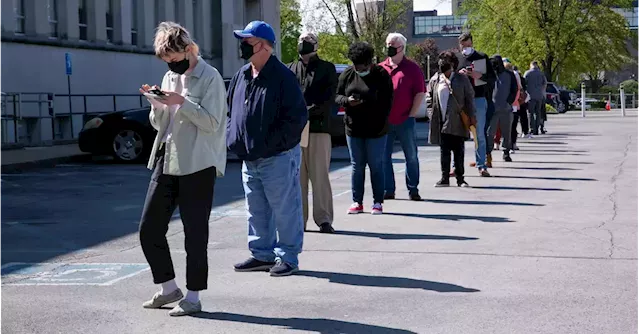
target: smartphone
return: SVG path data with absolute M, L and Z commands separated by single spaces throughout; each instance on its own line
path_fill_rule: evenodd
M 466 69 L 468 72 L 472 72 L 473 70 L 473 66 L 467 66 Z
M 360 94 L 356 93 L 352 93 L 354 94 L 351 94 L 351 98 L 352 97 L 356 100 L 361 100 L 361 98 Z
M 152 94 L 160 96 L 167 96 L 167 94 L 163 93 L 161 90 L 157 89 L 151 89 L 153 90 L 148 91 Z

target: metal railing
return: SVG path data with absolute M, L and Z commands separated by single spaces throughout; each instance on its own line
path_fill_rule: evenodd
M 586 118 L 586 110 L 619 110 L 622 117 L 626 116 L 627 107 L 628 108 L 634 109 L 638 107 L 637 102 L 637 92 L 625 92 L 624 88 L 620 87 L 618 93 L 610 93 L 602 94 L 586 93 L 585 85 L 582 84 L 579 104 L 581 111 L 581 116 Z
M 90 118 L 103 113 L 135 108 L 144 106 L 145 99 L 139 94 L 57 94 L 46 92 L 24 93 L 2 92 L 1 100 L 0 123 L 2 133 L 1 144 L 17 144 L 27 146 L 35 146 L 50 145 L 60 140 L 75 140 L 77 135 L 84 125 Z M 121 101 L 125 98 L 129 101 Z

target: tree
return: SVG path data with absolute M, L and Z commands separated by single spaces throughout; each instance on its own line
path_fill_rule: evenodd
M 370 1 L 340 0 L 322 0 L 322 4 L 326 10 L 334 20 L 336 24 L 336 32 L 344 38 L 349 43 L 357 41 L 365 41 L 371 44 L 375 51 L 375 55 L 378 61 L 386 58 L 385 49 L 386 35 L 391 32 L 399 30 L 412 23 L 407 21 L 407 13 L 412 7 L 412 0 L 386 0 Z
M 427 75 L 431 74 L 432 75 L 437 72 L 437 59 L 439 52 L 436 42 L 433 38 L 427 38 L 419 43 L 415 45 L 410 46 L 407 53 L 407 56 L 419 64 L 424 73 L 424 74 L 428 81 Z M 429 70 L 427 70 L 427 61 L 429 57 Z
M 335 64 L 349 64 L 350 62 L 347 57 L 348 50 L 349 46 L 348 40 L 345 40 L 344 36 L 337 34 L 332 34 L 327 32 L 323 32 L 318 34 L 319 43 L 318 50 L 318 56 L 324 60 L 331 62 Z
M 598 71 L 618 69 L 627 60 L 629 55 L 625 45 L 631 34 L 624 17 L 611 9 L 612 7 L 631 8 L 631 0 L 466 0 L 465 6 L 474 37 L 474 42 L 480 49 L 489 53 L 493 50 L 505 56 L 511 57 L 520 68 L 527 68 L 530 61 L 535 60 L 539 61 L 548 80 L 553 81 L 557 76 L 574 77 L 576 73 L 593 72 L 596 66 Z
M 281 62 L 288 63 L 293 61 L 298 58 L 297 48 L 298 40 L 300 33 L 302 19 L 301 18 L 299 10 L 299 4 L 297 0 L 280 0 L 281 47 L 281 54 L 282 52 Z

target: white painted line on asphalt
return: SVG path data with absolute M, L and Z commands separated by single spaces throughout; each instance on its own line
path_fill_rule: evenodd
M 101 284 L 98 285 L 101 286 L 109 286 L 114 284 L 115 283 L 120 281 L 137 275 L 143 272 L 150 270 L 149 266 L 136 272 L 123 276 Z
M 339 197 L 339 196 L 347 194 L 352 192 L 351 190 L 347 190 L 345 191 L 344 191 L 338 194 L 334 195 L 333 194 L 333 198 Z
M 2 275 L 4 285 L 24 286 L 35 285 L 83 285 L 108 286 L 125 279 L 139 274 L 145 271 L 149 270 L 149 265 L 140 263 L 27 263 L 16 262 L 6 264 L 1 267 L 3 271 L 13 267 L 18 267 L 13 271 Z

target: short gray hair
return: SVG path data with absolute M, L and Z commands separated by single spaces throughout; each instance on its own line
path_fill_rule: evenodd
M 406 48 L 407 40 L 407 38 L 401 34 L 399 33 L 389 33 L 386 39 L 386 44 L 387 44 L 393 41 L 397 41 L 401 42 L 402 46 Z
M 194 54 L 198 54 L 199 48 L 192 38 L 189 32 L 179 24 L 171 21 L 164 22 L 161 22 L 156 29 L 154 41 L 154 49 L 156 56 L 161 57 L 168 55 L 170 53 L 178 53 L 185 52 L 188 46 L 192 46 Z

